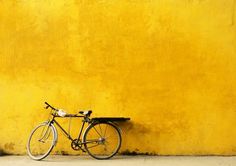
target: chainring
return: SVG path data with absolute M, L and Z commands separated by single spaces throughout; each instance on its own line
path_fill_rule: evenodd
M 84 150 L 82 148 L 82 144 L 80 140 L 76 139 L 74 139 L 71 143 L 71 145 L 72 149 L 76 151 L 80 150 Z

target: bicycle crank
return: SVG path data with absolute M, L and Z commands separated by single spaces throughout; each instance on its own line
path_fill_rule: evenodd
M 82 148 L 82 144 L 80 140 L 76 139 L 72 141 L 71 144 L 72 149 L 76 151 L 82 150 L 83 152 L 87 152 Z

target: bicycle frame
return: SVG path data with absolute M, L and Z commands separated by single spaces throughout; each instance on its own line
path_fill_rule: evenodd
M 77 144 L 79 140 L 83 140 L 81 138 L 85 123 L 89 123 L 89 119 L 87 117 L 83 116 L 75 115 L 71 116 L 69 115 L 64 117 L 58 116 L 53 115 L 53 118 L 49 121 L 49 125 L 53 125 L 56 126 L 54 125 L 58 126 L 58 127 L 66 136 L 69 140 L 71 140 L 72 143 L 75 139 L 76 140 L 76 138 L 74 139 L 59 123 L 60 122 L 58 122 L 54 119 L 58 117 L 59 118 L 84 118 L 84 120 L 82 120 L 82 125 L 79 132 L 77 139 Z M 81 141 L 81 144 L 85 144 L 85 143 Z

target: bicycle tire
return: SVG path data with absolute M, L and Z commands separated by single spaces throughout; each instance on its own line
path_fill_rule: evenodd
M 48 156 L 52 150 L 56 143 L 57 136 L 56 131 L 54 126 L 46 122 L 39 125 L 34 128 L 31 133 L 27 143 L 27 152 L 30 158 L 31 158 L 34 160 L 41 160 Z M 47 147 L 43 147 L 42 145 L 49 140 L 49 146 Z M 33 141 L 35 136 L 37 138 L 35 142 L 35 144 Z M 40 133 L 40 130 L 42 130 L 40 135 L 39 136 L 36 134 Z M 46 131 L 43 130 L 47 129 L 46 130 Z M 47 138 L 51 137 L 50 138 L 50 139 Z
M 96 122 L 98 123 L 91 124 L 86 130 L 84 134 L 83 139 L 85 149 L 91 157 L 92 157 L 99 160 L 103 160 L 108 159 L 114 156 L 119 150 L 120 149 L 122 140 L 120 130 L 116 125 L 110 122 Z M 110 153 L 105 153 L 106 150 L 107 152 L 107 146 L 112 147 L 112 140 L 115 145 Z M 106 127 L 104 133 L 102 133 L 102 127 L 104 130 L 104 127 Z M 95 130 L 99 130 L 101 131 L 101 135 L 98 134 L 98 131 Z M 105 137 L 107 131 L 108 134 L 109 132 L 109 136 Z M 100 149 L 96 148 L 94 152 L 94 147 L 98 147 L 98 145 Z M 114 137 L 112 138 L 111 134 L 114 134 Z M 93 145 L 89 145 L 93 143 Z

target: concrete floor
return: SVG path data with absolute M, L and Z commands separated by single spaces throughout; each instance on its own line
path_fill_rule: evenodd
M 155 165 L 162 166 L 236 166 L 236 157 L 217 157 L 213 156 L 207 157 L 200 157 L 178 156 L 169 157 L 159 156 L 116 156 L 109 160 L 96 160 L 88 156 L 50 156 L 45 159 L 41 161 L 36 161 L 32 160 L 27 156 L 0 156 L 0 165 L 3 166 L 80 166 L 92 166 L 96 165 L 101 166 L 151 166 Z

